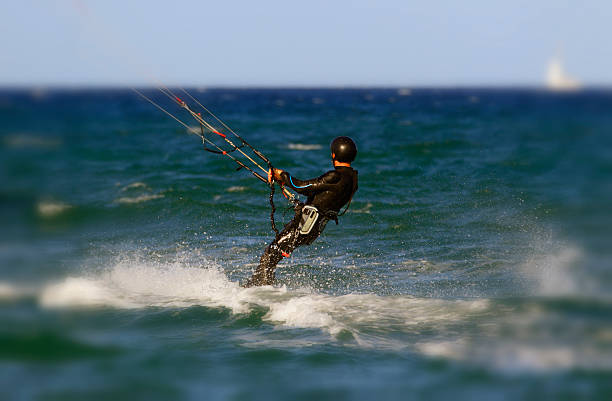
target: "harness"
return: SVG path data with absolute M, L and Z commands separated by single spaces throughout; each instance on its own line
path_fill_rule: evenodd
M 308 235 L 312 230 L 319 217 L 319 212 L 317 208 L 311 205 L 304 205 L 301 211 L 301 215 L 300 220 L 298 227 L 299 233 L 302 235 Z
M 340 213 L 336 212 L 332 210 L 324 212 L 319 211 L 315 206 L 309 205 L 302 205 L 301 212 L 300 221 L 298 226 L 299 234 L 304 235 L 308 235 L 311 231 L 320 216 L 322 216 L 327 219 L 335 221 L 338 225 L 338 216 L 344 215 L 350 206 L 352 199 L 358 187 L 358 178 L 357 176 L 358 172 L 354 169 L 353 178 L 353 188 L 348 202 L 344 210 Z
M 352 199 L 358 188 L 358 172 L 357 170 L 353 170 L 353 186 L 351 195 L 347 204 L 345 208 L 341 213 L 335 215 L 340 216 L 344 215 L 350 206 Z M 337 225 L 338 223 L 337 217 L 334 219 L 336 222 Z

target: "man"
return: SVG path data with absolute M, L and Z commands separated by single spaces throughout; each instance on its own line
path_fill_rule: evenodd
M 357 155 L 357 147 L 350 137 L 342 136 L 334 139 L 331 144 L 331 155 L 334 169 L 317 178 L 303 181 L 291 176 L 288 172 L 278 169 L 269 170 L 268 179 L 276 181 L 300 194 L 307 196 L 307 203 L 296 206 L 294 219 L 288 223 L 274 240 L 266 248 L 264 253 L 261 257 L 259 265 L 255 272 L 245 285 L 247 287 L 273 284 L 275 280 L 275 269 L 278 262 L 284 257 L 289 257 L 292 251 L 299 246 L 311 244 L 323 231 L 328 221 L 333 220 L 338 224 L 338 216 L 344 214 L 345 210 L 339 215 L 340 210 L 344 205 L 348 205 L 357 189 L 357 171 L 352 169 L 351 164 Z

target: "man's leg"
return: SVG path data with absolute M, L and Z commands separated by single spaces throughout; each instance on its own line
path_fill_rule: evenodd
M 294 245 L 296 241 L 296 236 L 298 236 L 298 228 L 300 214 L 298 213 L 283 229 L 275 240 L 267 246 L 262 256 L 258 267 L 252 276 L 247 282 L 245 287 L 265 285 L 272 285 L 275 280 L 275 272 L 276 266 L 284 256 L 290 254 L 294 249 Z
M 247 287 L 266 285 L 272 285 L 275 280 L 275 270 L 278 263 L 284 256 L 288 256 L 298 247 L 302 245 L 309 245 L 322 233 L 327 223 L 327 219 L 320 217 L 312 231 L 307 235 L 300 235 L 298 227 L 300 221 L 301 213 L 297 212 L 294 219 L 287 224 L 280 233 L 277 239 L 267 246 L 260 260 L 260 263 L 255 272 L 245 285 Z

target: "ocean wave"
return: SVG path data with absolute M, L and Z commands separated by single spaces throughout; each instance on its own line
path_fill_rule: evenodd
M 37 290 L 34 288 L 23 286 L 18 285 L 7 282 L 0 282 L 0 300 L 6 300 L 10 301 L 17 300 L 24 298 L 35 296 L 37 295 Z
M 242 192 L 248 190 L 248 187 L 244 186 L 231 186 L 226 189 L 227 192 Z
M 62 145 L 62 141 L 60 138 L 22 133 L 4 136 L 2 140 L 5 146 L 12 148 L 28 148 L 51 149 L 56 148 Z
M 150 190 L 150 187 L 146 184 L 142 182 L 135 182 L 124 186 L 121 190 L 122 192 L 138 189 Z
M 46 286 L 39 297 L 40 304 L 47 307 L 76 307 L 107 306 L 119 308 L 132 308 L 140 306 L 139 304 L 132 302 L 128 299 L 119 291 L 107 285 L 105 281 L 101 279 L 94 279 L 78 277 L 69 277 L 59 283 Z
M 534 291 L 538 296 L 555 297 L 565 296 L 580 297 L 591 297 L 608 300 L 612 299 L 609 292 L 586 270 L 581 267 L 585 256 L 581 249 L 571 244 L 561 249 L 542 251 L 539 255 L 529 258 L 521 267 L 520 272 L 535 286 Z
M 304 288 L 290 291 L 285 287 L 269 287 L 243 288 L 228 279 L 218 266 L 207 262 L 204 267 L 187 266 L 180 262 L 168 264 L 157 264 L 138 261 L 119 262 L 108 270 L 96 276 L 88 277 L 69 277 L 59 282 L 47 285 L 40 294 L 40 304 L 46 307 L 79 307 L 106 306 L 119 308 L 170 307 L 187 307 L 196 305 L 229 308 L 234 313 L 247 313 L 256 305 L 269 309 L 263 320 L 290 327 L 321 328 L 334 336 L 343 331 L 350 331 L 355 338 L 359 338 L 361 329 L 388 324 L 398 325 L 405 328 L 429 322 L 451 319 L 481 310 L 489 305 L 487 300 L 451 301 L 435 299 L 421 299 L 408 296 L 385 297 L 372 294 L 351 294 L 339 296 L 320 294 Z M 364 346 L 369 342 L 359 340 Z M 375 346 L 378 341 L 374 341 L 370 346 Z
M 54 217 L 72 208 L 73 206 L 62 202 L 42 201 L 36 205 L 36 210 L 39 216 L 43 217 L 48 218 Z
M 0 282 L 0 299 L 3 300 L 8 300 L 18 298 L 21 294 L 21 293 L 17 287 L 8 283 Z
M 466 338 L 453 341 L 435 341 L 418 343 L 415 348 L 424 354 L 432 357 L 456 360 L 476 365 L 484 365 L 496 370 L 509 373 L 524 372 L 538 372 L 559 371 L 575 369 L 612 369 L 610 354 L 599 350 L 592 344 L 564 344 L 556 343 L 554 339 L 546 344 L 531 342 L 519 342 L 508 339 L 501 341 L 475 343 Z
M 143 194 L 143 195 L 132 197 L 121 197 L 115 200 L 117 203 L 124 204 L 135 204 L 157 199 L 164 198 L 164 194 Z
M 538 279 L 539 288 L 538 292 L 542 295 L 555 296 L 577 294 L 579 290 L 578 283 L 571 270 L 582 254 L 577 248 L 570 247 L 557 252 L 546 255 L 540 256 L 529 261 L 525 267 L 528 266 Z
M 293 150 L 308 151 L 313 150 L 317 150 L 322 149 L 322 145 L 318 144 L 311 144 L 293 143 L 289 143 L 287 146 L 288 149 Z
M 329 334 L 309 341 L 322 343 L 340 341 L 348 345 L 375 349 L 406 350 L 434 358 L 443 358 L 481 366 L 505 372 L 566 370 L 575 368 L 592 369 L 612 369 L 611 354 L 597 345 L 610 336 L 604 329 L 593 330 L 586 321 L 580 327 L 569 325 L 555 304 L 547 304 L 531 298 L 516 300 L 418 298 L 408 295 L 347 294 L 343 295 L 329 295 L 306 288 L 291 289 L 271 286 L 244 288 L 227 278 L 220 266 L 198 255 L 194 260 L 180 259 L 174 262 L 161 263 L 136 258 L 119 261 L 100 273 L 89 276 L 73 276 L 43 286 L 37 293 L 39 304 L 46 308 L 81 308 L 104 307 L 131 309 L 154 307 L 183 308 L 197 306 L 229 309 L 234 315 L 247 314 L 264 307 L 267 311 L 259 319 L 281 328 L 313 328 Z M 245 340 L 247 346 L 300 347 L 302 339 L 260 337 L 255 334 Z M 558 327 L 568 327 L 563 336 L 559 336 Z M 5 286 L 4 292 L 10 294 L 13 289 Z
M 371 214 L 371 210 L 373 206 L 374 205 L 370 202 L 369 202 L 361 208 L 356 209 L 356 208 L 349 209 L 350 212 L 354 213 L 358 213 Z

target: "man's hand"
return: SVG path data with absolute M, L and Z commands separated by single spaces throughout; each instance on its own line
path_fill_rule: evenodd
M 271 168 L 268 172 L 268 182 L 271 183 L 274 181 L 281 181 L 281 174 L 284 172 L 282 171 L 284 170 Z

